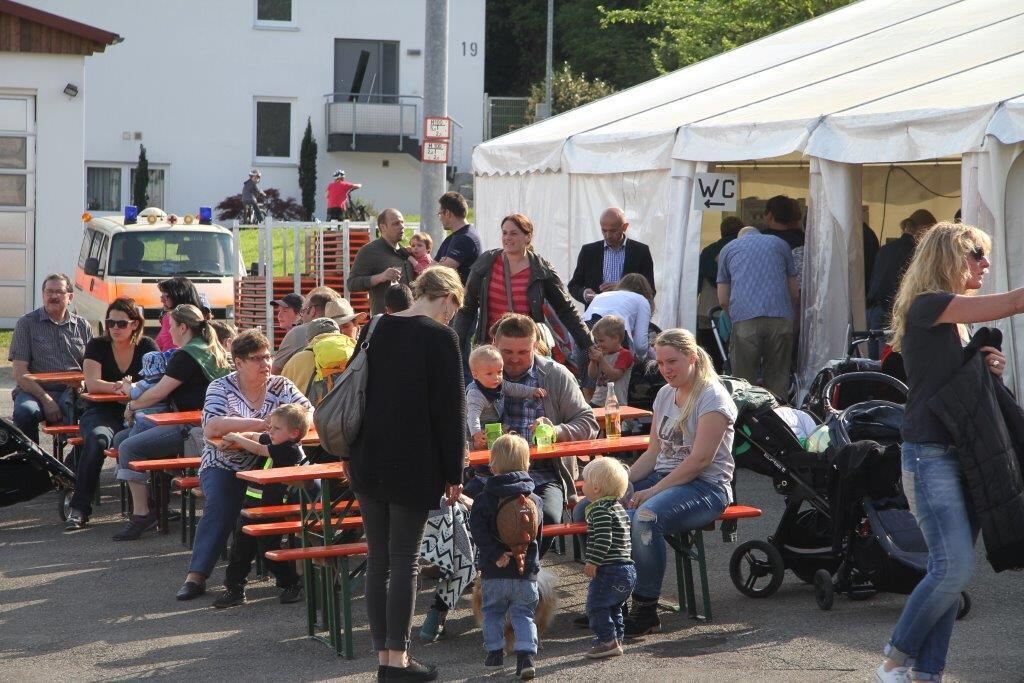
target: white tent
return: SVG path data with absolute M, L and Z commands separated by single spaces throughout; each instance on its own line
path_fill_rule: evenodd
M 535 245 L 566 277 L 571 271 L 580 245 L 596 238 L 597 217 L 607 205 L 623 206 L 631 223 L 630 235 L 650 244 L 654 255 L 661 325 L 693 327 L 696 315 L 696 275 L 703 213 L 690 203 L 695 174 L 721 163 L 804 155 L 810 159 L 808 235 L 805 256 L 801 369 L 804 382 L 827 359 L 844 355 L 848 325 L 863 315 L 860 224 L 862 165 L 960 157 L 964 220 L 978 225 L 993 235 L 995 258 L 987 286 L 998 291 L 1024 283 L 1024 240 L 1007 240 L 1007 234 L 1024 235 L 1024 192 L 1007 192 L 1008 187 L 1024 189 L 1024 162 L 1016 163 L 1024 147 L 1024 4 L 1002 0 L 864 0 L 816 19 L 480 145 L 474 151 L 476 219 L 486 246 L 497 246 L 499 218 L 516 210 L 532 217 L 537 225 Z M 1024 329 L 1016 321 L 1002 325 L 1011 355 L 1011 381 L 1023 378 Z

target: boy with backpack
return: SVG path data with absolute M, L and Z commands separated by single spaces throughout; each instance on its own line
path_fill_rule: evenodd
M 488 653 L 484 666 L 499 667 L 504 663 L 504 630 L 507 612 L 515 638 L 514 650 L 517 655 L 516 676 L 524 681 L 536 676 L 533 658 L 537 653 L 538 637 L 534 616 L 540 599 L 537 578 L 540 568 L 538 539 L 542 532 L 541 499 L 533 493 L 534 485 L 529 473 L 529 447 L 526 440 L 514 433 L 498 437 L 491 448 L 490 465 L 493 476 L 487 479 L 483 492 L 475 498 L 470 517 L 470 529 L 477 546 L 477 565 L 480 577 L 484 643 Z
M 290 358 L 281 373 L 299 388 L 315 407 L 332 387 L 335 380 L 344 370 L 355 349 L 355 339 L 341 332 L 337 323 L 329 318 L 316 318 L 307 325 L 307 343 L 305 347 Z

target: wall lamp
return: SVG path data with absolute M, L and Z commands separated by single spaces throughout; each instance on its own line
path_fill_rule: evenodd
M 63 93 L 69 97 L 72 98 L 76 97 L 79 93 L 79 87 L 71 83 L 69 83 L 63 88 Z

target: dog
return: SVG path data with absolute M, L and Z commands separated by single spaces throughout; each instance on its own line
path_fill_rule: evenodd
M 539 601 L 534 617 L 539 639 L 549 628 L 557 612 L 558 603 L 557 586 L 557 579 L 554 574 L 542 567 L 537 577 Z M 486 579 L 478 575 L 473 587 L 472 598 L 472 607 L 475 620 L 478 626 L 482 626 L 482 590 L 481 585 Z M 506 654 L 511 654 L 514 649 L 515 638 L 509 617 L 506 615 L 504 633 Z

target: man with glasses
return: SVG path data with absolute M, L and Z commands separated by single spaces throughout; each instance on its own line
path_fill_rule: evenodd
M 43 306 L 23 316 L 17 321 L 8 357 L 13 364 L 13 374 L 15 379 L 13 419 L 16 425 L 25 435 L 38 443 L 38 424 L 44 420 L 52 425 L 66 422 L 70 416 L 73 393 L 65 384 L 41 384 L 28 378 L 27 374 L 74 371 L 81 372 L 86 344 L 92 335 L 89 322 L 69 310 L 73 296 L 72 281 L 65 274 L 51 274 L 42 282 Z
M 286 334 L 274 355 L 272 370 L 275 375 L 280 374 L 288 360 L 296 353 L 305 348 L 307 341 L 307 324 L 315 319 L 325 317 L 325 310 L 328 302 L 342 298 L 338 292 L 329 287 L 317 287 L 309 291 L 299 312 L 299 324 L 294 325 Z
M 467 281 L 470 269 L 482 250 L 480 237 L 474 226 L 466 220 L 468 212 L 468 203 L 460 193 L 452 191 L 446 193 L 439 198 L 439 208 L 437 214 L 445 230 L 450 232 L 438 249 L 435 259 L 439 264 L 453 268 L 458 272 L 464 285 Z

